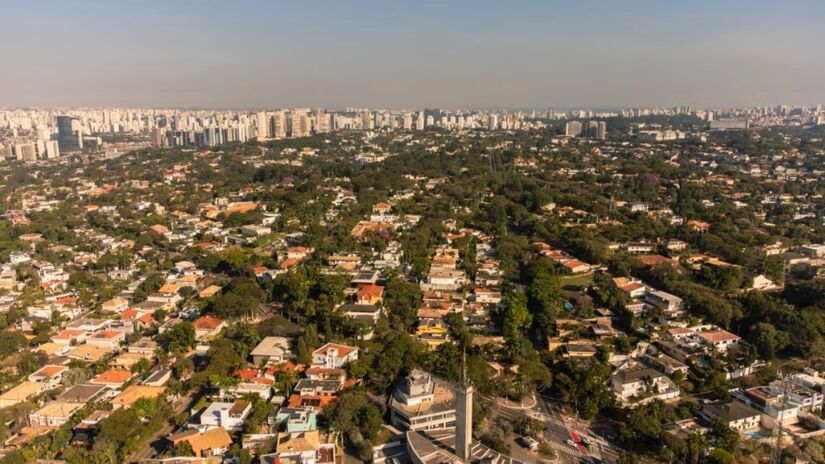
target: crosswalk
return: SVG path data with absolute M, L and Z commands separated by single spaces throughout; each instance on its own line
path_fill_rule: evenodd
M 585 458 L 587 455 L 583 453 L 576 447 L 571 446 L 566 443 L 560 443 L 552 440 L 546 442 L 558 453 L 556 454 L 571 456 L 577 459 Z
M 617 462 L 620 450 L 600 436 L 587 434 L 592 444 L 590 447 L 578 446 L 572 446 L 565 442 L 566 438 L 571 438 L 578 442 L 579 438 L 572 437 L 577 434 L 576 427 L 571 418 L 565 417 L 534 409 L 515 409 L 501 408 L 496 413 L 511 420 L 525 416 L 540 420 L 547 425 L 547 434 L 544 441 L 557 452 L 562 462 L 581 462 L 589 456 L 601 457 L 611 463 Z

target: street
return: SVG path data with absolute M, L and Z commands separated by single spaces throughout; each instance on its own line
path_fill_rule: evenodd
M 575 419 L 562 414 L 558 409 L 555 403 L 545 398 L 537 397 L 536 402 L 533 406 L 523 408 L 506 406 L 494 401 L 490 412 L 496 415 L 512 420 L 522 416 L 528 416 L 541 420 L 545 425 L 543 440 L 556 451 L 559 463 L 579 463 L 590 457 L 601 459 L 610 463 L 618 462 L 620 450 L 615 446 L 595 434 L 583 423 L 576 423 Z M 525 454 L 533 457 L 525 462 L 547 462 L 539 456 L 528 451 L 516 441 L 517 436 L 513 436 L 510 440 L 514 458 L 525 459 Z M 585 446 L 582 440 L 585 436 L 591 442 L 590 446 Z M 572 440 L 576 446 L 568 444 L 566 440 Z

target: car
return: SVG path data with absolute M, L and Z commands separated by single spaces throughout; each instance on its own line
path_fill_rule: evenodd
M 573 446 L 577 446 L 576 442 L 571 439 L 567 439 L 566 442 L 568 445 Z
M 581 437 L 580 441 L 581 441 L 582 444 L 586 446 L 589 446 L 593 443 L 586 437 Z
M 537 450 L 539 446 L 539 442 L 533 438 L 525 436 L 520 438 L 520 441 L 523 446 L 528 449 L 532 451 Z

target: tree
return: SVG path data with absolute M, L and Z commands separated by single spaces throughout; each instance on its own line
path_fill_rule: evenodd
M 534 418 L 526 416 L 520 416 L 515 420 L 513 424 L 515 432 L 524 436 L 537 436 L 546 429 L 543 422 Z
M 22 332 L 16 331 L 0 331 L 0 359 L 5 358 L 12 354 L 16 353 L 28 344 L 26 339 Z
M 185 353 L 196 344 L 195 330 L 191 323 L 184 321 L 173 326 L 164 332 L 160 337 L 161 344 L 167 352 L 174 353 Z
M 745 279 L 744 274 L 740 268 L 732 266 L 727 266 L 705 265 L 700 269 L 700 277 L 710 287 L 723 291 L 731 291 L 741 287 Z
M 523 292 L 516 292 L 508 294 L 504 299 L 505 311 L 503 326 L 503 331 L 506 336 L 519 332 L 530 326 L 532 320 L 532 316 L 529 311 L 527 305 L 527 295 Z
M 145 300 L 149 294 L 157 292 L 158 289 L 165 284 L 165 279 L 163 275 L 159 273 L 153 273 L 148 275 L 135 291 L 134 295 L 134 299 L 139 302 Z
M 179 457 L 194 457 L 195 455 L 190 442 L 184 440 L 177 443 L 174 448 L 173 452 L 174 456 Z
M 751 338 L 754 342 L 760 356 L 766 359 L 774 359 L 778 351 L 782 349 L 790 343 L 790 337 L 787 333 L 779 331 L 771 324 L 766 322 L 762 322 L 755 325 L 751 330 Z
M 359 450 L 363 459 L 368 459 L 372 454 L 372 444 L 378 437 L 383 425 L 381 410 L 373 403 L 369 399 L 363 390 L 355 390 L 343 391 L 335 401 L 324 408 L 323 414 L 328 420 L 330 426 L 337 431 L 342 431 L 351 444 Z
M 263 290 L 257 284 L 257 283 L 246 277 L 240 277 L 232 280 L 225 289 L 225 291 L 212 300 L 207 309 L 208 312 L 216 314 L 218 317 L 231 319 L 254 315 L 258 310 L 259 304 L 263 302 L 265 297 Z
M 421 301 L 421 292 L 419 286 L 413 283 L 408 282 L 396 274 L 392 274 L 388 279 L 385 289 L 383 303 L 387 310 L 390 325 L 393 329 L 401 331 L 408 331 L 417 320 L 416 313 Z
M 720 448 L 715 448 L 710 453 L 707 458 L 707 464 L 733 464 L 735 461 L 734 456 L 728 451 L 724 449 Z

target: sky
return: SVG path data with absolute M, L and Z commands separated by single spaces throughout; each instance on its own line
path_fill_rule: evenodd
M 683 105 L 706 107 L 825 103 L 825 1 L 819 0 L 566 0 L 438 0 L 304 0 L 284 2 L 276 0 L 0 0 L 0 107 L 99 106 L 237 108 L 315 107 L 428 108 L 600 108 Z

